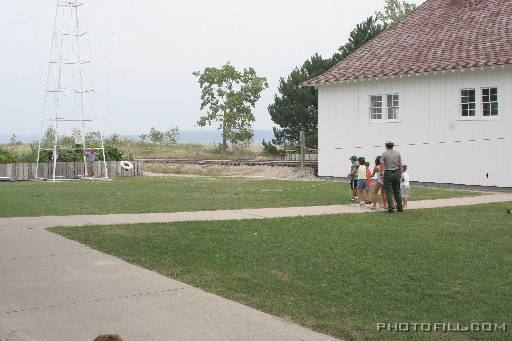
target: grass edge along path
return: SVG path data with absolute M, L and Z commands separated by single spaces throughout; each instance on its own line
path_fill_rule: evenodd
M 512 220 L 505 212 L 511 202 L 471 206 L 409 211 L 403 214 L 356 214 L 236 221 L 194 222 L 71 228 L 51 228 L 52 231 L 91 247 L 189 284 L 271 314 L 289 319 L 312 329 L 348 340 L 415 340 L 448 339 L 453 340 L 510 339 L 512 323 Z M 507 323 L 509 331 L 505 333 L 400 333 L 376 332 L 377 322 L 435 322 L 470 323 L 475 322 Z
M 157 213 L 184 212 L 229 209 L 314 206 L 325 205 L 350 204 L 350 189 L 347 183 L 335 181 L 301 181 L 214 177 L 193 178 L 189 177 L 135 177 L 133 178 L 118 178 L 111 182 L 66 182 L 58 183 L 36 182 L 23 182 L 8 184 L 0 184 L 0 217 L 33 216 L 53 216 L 95 214 L 138 213 Z M 413 200 L 449 198 L 480 195 L 480 192 L 472 192 L 418 187 L 412 189 Z

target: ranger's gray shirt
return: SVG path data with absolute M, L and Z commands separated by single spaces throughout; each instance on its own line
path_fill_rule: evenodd
M 88 162 L 95 162 L 96 154 L 96 153 L 91 151 L 87 151 L 85 154 L 86 160 Z
M 381 161 L 384 163 L 385 169 L 386 171 L 399 170 L 401 162 L 401 157 L 400 153 L 392 149 L 390 150 L 386 150 L 382 155 Z

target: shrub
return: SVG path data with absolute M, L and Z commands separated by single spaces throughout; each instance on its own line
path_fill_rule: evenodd
M 17 159 L 16 155 L 10 151 L 6 149 L 0 148 L 0 164 L 16 163 Z
M 280 154 L 280 152 L 277 147 L 276 145 L 272 144 L 272 142 L 267 142 L 264 140 L 262 141 L 263 149 L 263 153 L 266 155 L 275 155 Z
M 133 157 L 130 153 L 124 152 L 122 150 L 115 146 L 111 145 L 105 145 L 105 156 L 107 161 L 133 161 Z M 101 158 L 102 156 L 100 152 Z
M 105 157 L 107 161 L 132 161 L 133 157 L 130 153 L 126 153 L 117 147 L 110 145 L 105 145 Z M 83 162 L 83 155 L 81 150 L 60 150 L 58 154 L 58 162 Z M 40 162 L 45 163 L 52 162 L 52 151 L 41 151 Z M 96 161 L 103 161 L 103 155 L 100 149 L 96 153 Z

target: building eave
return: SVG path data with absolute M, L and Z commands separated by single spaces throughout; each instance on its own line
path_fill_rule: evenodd
M 327 86 L 341 85 L 368 82 L 385 80 L 394 79 L 398 79 L 418 77 L 424 77 L 442 74 L 454 74 L 459 73 L 481 71 L 485 71 L 501 69 L 501 70 L 511 66 L 512 64 L 498 64 L 500 65 L 481 66 L 477 67 L 459 68 L 440 70 L 431 71 L 425 72 L 407 73 L 394 75 L 370 77 L 363 77 L 348 79 L 344 79 L 322 82 L 311 83 L 301 84 L 300 87 L 313 87 L 317 88 Z

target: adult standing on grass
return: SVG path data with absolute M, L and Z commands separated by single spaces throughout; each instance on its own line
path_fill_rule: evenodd
M 94 169 L 94 165 L 96 158 L 96 149 L 93 147 L 92 146 L 89 150 L 84 153 L 85 158 L 86 160 L 88 177 L 94 177 L 95 175 Z
M 403 209 L 401 195 L 401 188 L 400 184 L 401 182 L 402 162 L 400 153 L 394 150 L 394 142 L 390 140 L 385 143 L 386 151 L 382 154 L 381 161 L 384 165 L 385 170 L 383 182 L 388 204 L 388 213 L 394 213 L 393 198 L 395 199 L 397 211 L 403 213 Z

